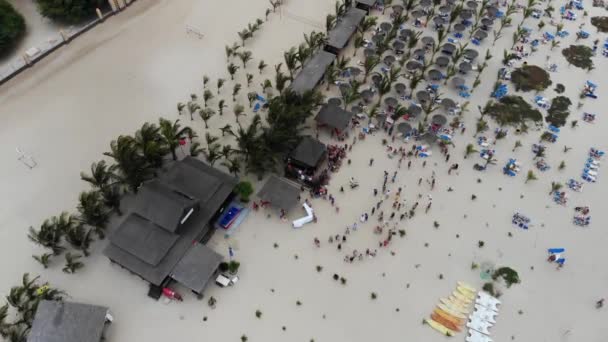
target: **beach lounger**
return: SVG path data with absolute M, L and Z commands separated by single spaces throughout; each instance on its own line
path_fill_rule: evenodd
M 499 300 L 483 292 L 478 292 L 478 296 L 476 299 L 476 304 L 478 304 L 487 308 L 494 311 L 498 311 L 498 307 L 501 303 Z
M 470 316 L 469 315 L 470 320 L 480 319 L 480 320 L 488 322 L 492 324 L 496 324 L 496 319 L 497 313 L 491 310 L 489 310 L 481 306 L 477 305 L 476 306 L 474 310 Z
M 446 336 L 454 336 L 455 332 L 449 329 L 437 322 L 431 319 L 425 319 L 425 323 L 432 327 L 434 329 Z
M 466 325 L 469 328 L 477 331 L 481 333 L 486 335 L 490 335 L 489 329 L 491 326 L 491 324 L 477 319 L 475 320 L 469 320 Z
M 459 313 L 465 315 L 469 313 L 469 310 L 461 306 L 456 302 L 450 301 L 449 299 L 445 298 L 441 298 L 440 301 L 443 304 L 453 312 Z
M 452 295 L 457 298 L 462 302 L 468 305 L 472 303 L 473 300 L 474 299 L 465 295 L 464 295 L 456 290 L 454 291 L 453 291 Z
M 466 315 L 457 311 L 453 310 L 449 307 L 442 303 L 437 304 L 437 306 L 440 309 L 454 317 L 465 320 L 467 319 Z
M 471 292 L 471 293 L 475 293 L 477 290 L 472 286 L 462 281 L 458 281 L 457 283 L 459 287 L 462 287 Z
M 260 110 L 261 106 L 260 103 L 256 103 L 253 109 L 253 112 L 256 113 Z
M 565 249 L 563 248 L 550 248 L 552 249 L 548 249 L 548 253 L 552 254 L 561 253 L 565 252 Z
M 444 311 L 440 309 L 436 308 L 435 308 L 432 314 L 436 314 L 440 316 L 444 319 L 446 319 L 459 326 L 463 326 L 467 319 L 463 319 L 455 317 Z
M 476 331 L 472 329 L 469 329 L 468 333 L 465 339 L 466 342 L 493 342 L 493 340 L 489 337 Z
M 456 290 L 458 292 L 462 295 L 468 298 L 472 301 L 476 298 L 476 293 L 474 292 L 472 292 L 463 287 L 459 286 L 458 286 Z

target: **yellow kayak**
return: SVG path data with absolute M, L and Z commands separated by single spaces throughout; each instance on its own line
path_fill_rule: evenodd
M 440 301 L 442 303 L 452 310 L 453 311 L 461 313 L 467 315 L 469 310 L 458 305 L 458 303 L 453 302 L 445 298 L 441 298 Z
M 426 323 L 433 328 L 446 336 L 454 336 L 455 332 L 449 329 L 437 322 L 431 319 L 425 319 Z
M 476 293 L 472 292 L 471 292 L 465 288 L 460 286 L 458 286 L 457 289 L 457 291 L 461 293 L 463 295 L 471 300 L 474 300 L 476 296 Z
M 457 282 L 458 286 L 462 287 L 466 289 L 470 292 L 475 293 L 477 290 L 473 287 L 466 283 L 461 281 L 459 281 Z
M 460 299 L 459 300 L 467 305 L 469 305 L 472 303 L 472 299 L 468 297 L 457 291 L 453 291 L 452 295 L 456 298 Z
M 469 304 L 465 302 L 464 302 L 458 298 L 454 296 L 450 295 L 448 299 L 450 301 L 458 305 L 463 308 L 467 309 L 469 308 Z
M 455 317 L 458 318 L 466 320 L 467 319 L 466 315 L 458 311 L 453 310 L 452 308 L 442 303 L 439 303 L 437 306 L 438 308 Z

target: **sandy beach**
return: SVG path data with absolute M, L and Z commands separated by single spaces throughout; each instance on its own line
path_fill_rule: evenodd
M 442 341 L 447 339 L 423 324 L 440 297 L 446 297 L 461 279 L 480 289 L 485 282 L 471 264 L 494 267 L 508 266 L 518 271 L 522 282 L 502 291 L 500 312 L 491 334 L 494 341 L 603 341 L 608 330 L 603 323 L 608 317 L 607 309 L 595 309 L 595 301 L 607 297 L 608 273 L 601 256 L 608 233 L 602 229 L 608 217 L 601 203 L 607 189 L 600 169 L 597 183 L 586 184 L 580 193 L 565 189 L 570 199 L 564 207 L 551 201 L 551 183 L 579 179 L 589 148 L 608 149 L 604 137 L 608 124 L 601 113 L 608 101 L 603 95 L 606 59 L 598 53 L 592 73 L 569 65 L 560 50 L 574 43 L 578 25 L 584 22 L 592 38 L 576 43 L 589 45 L 596 38 L 603 42 L 607 34 L 596 33 L 588 18 L 606 10 L 585 5 L 590 17 L 563 22 L 570 33 L 553 52 L 544 44 L 526 62 L 544 67 L 549 59 L 559 70 L 551 73 L 552 86 L 540 93 L 549 99 L 557 96 L 553 88 L 560 82 L 573 103 L 568 121 L 579 120 L 578 127 L 563 126 L 557 142 L 548 146 L 545 159 L 552 168 L 544 173 L 535 169 L 531 145 L 538 142 L 541 130 L 515 136 L 513 130 L 493 147 L 497 164 L 480 173 L 471 167 L 482 160 L 476 153 L 464 159 L 465 146 L 474 141 L 477 106 L 486 104 L 502 60 L 502 50 L 511 48 L 511 26 L 493 48 L 490 37 L 476 48 L 482 58 L 488 48 L 493 55 L 463 117 L 466 133 L 455 133 L 448 163 L 435 145 L 431 158 L 413 158 L 411 168 L 388 157 L 382 142 L 387 133 L 380 131 L 355 144 L 347 157 L 353 161 L 332 175 L 328 190 L 335 198 L 339 213 L 325 199 L 310 199 L 319 221 L 296 230 L 269 209 L 251 213 L 233 236 L 226 238 L 219 231 L 208 244 L 225 257 L 232 246 L 241 265 L 239 284 L 226 289 L 210 284 L 202 301 L 187 293 L 184 301 L 165 304 L 147 298 L 147 283 L 111 263 L 101 254 L 105 241 L 95 243 L 83 269 L 73 276 L 62 272 L 60 259 L 46 271 L 30 256 L 42 252 L 27 239 L 27 228 L 63 211 L 73 211 L 79 192 L 87 188 L 78 176 L 106 151 L 111 140 L 121 134 L 131 134 L 146 121 L 156 122 L 159 116 L 177 120 L 176 103 L 187 101 L 190 93 L 202 94 L 202 75 L 227 78 L 224 46 L 238 40 L 236 32 L 257 18 L 263 18 L 267 0 L 238 0 L 230 2 L 141 0 L 0 88 L 0 153 L 4 160 L 0 173 L 0 258 L 4 272 L 0 282 L 0 295 L 4 296 L 26 271 L 37 275 L 69 293 L 72 300 L 107 305 L 116 319 L 108 331 L 107 341 L 132 341 L 195 340 L 240 341 L 243 334 L 251 341 L 386 341 L 401 340 Z M 273 65 L 283 61 L 283 51 L 302 42 L 304 33 L 324 30 L 325 14 L 333 13 L 334 3 L 328 0 L 287 1 L 281 12 L 271 14 L 261 30 L 245 46 L 254 54 L 248 71 L 256 75 L 255 85 L 262 81 L 255 66 L 262 58 L 269 66 L 261 77 L 274 79 Z M 372 189 L 381 189 L 385 170 L 392 198 L 400 186 L 408 209 L 415 201 L 420 203 L 413 219 L 392 219 L 407 235 L 393 237 L 390 246 L 378 248 L 380 237 L 374 233 L 378 212 L 364 224 L 358 219 L 378 203 Z M 593 221 L 587 228 L 573 225 L 574 206 L 590 206 Z M 568 261 L 562 269 L 546 261 L 547 248 L 566 247 Z M 585 99 L 578 110 L 579 93 L 587 79 L 599 84 L 598 99 Z M 343 232 L 356 221 L 358 225 L 340 251 L 327 238 Z M 377 248 L 377 257 L 345 264 L 344 254 Z M 509 158 L 517 158 L 523 169 L 515 178 L 504 175 L 501 168 Z M 219 127 L 235 122 L 232 113 L 210 119 L 210 131 L 219 136 Z M 527 231 L 510 224 L 515 211 L 525 213 L 534 223 Z M 17 160 L 16 146 L 39 162 L 32 171 Z M 204 123 L 184 115 L 178 118 L 204 135 Z M 352 136 L 340 143 L 321 130 L 319 139 L 329 144 L 352 144 Z M 464 103 L 453 88 L 441 85 L 442 95 Z M 594 125 L 582 121 L 583 112 L 598 113 Z M 187 24 L 205 34 L 202 39 L 185 32 Z M 540 179 L 525 183 L 527 170 L 534 170 Z M 486 136 L 491 139 L 497 124 L 492 119 Z M 345 286 L 331 279 L 335 273 L 347 279 Z M 518 93 L 533 105 L 534 92 Z M 215 310 L 206 305 L 210 295 L 218 300 Z M 353 176 L 361 185 L 351 190 L 347 183 Z M 384 16 L 377 10 L 371 14 L 388 22 L 389 9 Z M 388 199 L 381 207 L 387 216 L 392 210 Z M 325 93 L 327 97 L 339 96 L 337 86 Z M 414 142 L 388 142 L 409 149 Z M 537 19 L 528 18 L 525 25 L 536 29 Z M 289 219 L 301 217 L 303 209 L 290 212 Z M 524 145 L 512 153 L 514 141 L 519 139 Z M 449 165 L 459 163 L 459 169 L 448 175 Z M 244 71 L 238 71 L 238 82 L 245 83 Z M 350 64 L 363 59 L 362 48 Z M 231 83 L 222 91 L 228 102 Z M 246 91 L 241 91 L 240 101 L 246 105 Z M 352 43 L 343 56 L 353 56 Z M 433 191 L 429 185 L 434 172 L 436 181 Z M 561 160 L 566 162 L 565 170 L 557 170 Z M 515 14 L 514 22 L 519 24 L 522 14 Z M 433 206 L 425 212 L 431 194 Z M 321 243 L 318 248 L 312 243 L 315 236 Z M 469 85 L 474 78 L 472 74 L 465 77 Z M 465 340 L 463 332 L 452 339 Z M 397 171 L 394 184 L 389 178 Z M 573 148 L 564 154 L 564 145 Z

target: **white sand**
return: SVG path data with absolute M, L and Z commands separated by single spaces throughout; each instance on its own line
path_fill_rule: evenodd
M 579 129 L 564 128 L 557 143 L 550 146 L 546 159 L 554 167 L 539 180 L 524 184 L 526 171 L 533 168 L 530 144 L 537 141 L 540 131 L 505 139 L 496 145 L 498 164 L 482 174 L 471 169 L 478 156 L 462 159 L 464 146 L 473 140 L 476 105 L 485 103 L 502 57 L 503 46 L 511 46 L 511 30 L 492 49 L 494 56 L 484 74 L 482 85 L 475 91 L 466 117 L 467 133 L 457 135 L 449 164 L 436 151 L 423 170 L 420 160 L 414 160 L 412 171 L 403 166 L 393 188 L 403 186 L 409 205 L 423 195 L 415 218 L 400 225 L 409 233 L 405 239 L 395 238 L 390 248 L 395 257 L 383 249 L 375 259 L 344 265 L 343 255 L 327 244 L 328 235 L 339 234 L 375 204 L 371 189 L 381 187 L 384 168 L 392 174 L 398 162 L 382 156 L 381 133 L 356 144 L 350 157 L 354 163 L 333 176 L 330 189 L 341 209 L 339 216 L 322 200 L 312 201 L 320 222 L 295 231 L 275 217 L 267 220 L 262 212 L 251 214 L 234 238 L 226 240 L 218 233 L 209 244 L 225 255 L 230 243 L 242 265 L 238 286 L 223 290 L 211 284 L 205 293 L 219 299 L 215 311 L 188 295 L 184 302 L 165 306 L 146 297 L 146 283 L 108 262 L 97 243 L 82 272 L 72 276 L 61 273 L 61 259 L 45 272 L 29 255 L 42 252 L 26 239 L 26 228 L 64 210 L 73 210 L 78 191 L 86 188 L 77 175 L 96 160 L 118 134 L 131 133 L 146 120 L 153 121 L 160 115 L 176 119 L 175 102 L 184 101 L 191 92 L 201 93 L 203 75 L 225 77 L 224 45 L 237 39 L 235 32 L 257 17 L 262 17 L 268 2 L 239 0 L 229 7 L 192 1 L 159 1 L 140 2 L 4 86 L 0 91 L 0 151 L 4 160 L 0 182 L 4 195 L 1 207 L 0 252 L 4 272 L 0 284 L 3 294 L 27 271 L 37 274 L 70 293 L 75 300 L 109 305 L 116 319 L 109 331 L 109 341 L 148 341 L 205 339 L 236 342 L 243 333 L 252 341 L 393 341 L 409 337 L 423 341 L 439 341 L 445 339 L 421 323 L 440 297 L 448 296 L 458 279 L 481 287 L 479 271 L 470 271 L 471 262 L 510 266 L 518 270 L 523 282 L 505 291 L 498 321 L 492 331 L 494 340 L 541 341 L 603 341 L 606 310 L 596 311 L 593 303 L 604 295 L 608 274 L 601 259 L 606 235 L 601 223 L 607 222 L 600 195 L 606 190 L 600 169 L 600 183 L 585 186 L 583 193 L 568 192 L 571 200 L 566 208 L 553 203 L 548 195 L 551 182 L 578 178 L 589 147 L 608 148 L 601 138 L 607 126 L 601 111 L 607 99 L 585 100 L 585 106 L 577 111 L 578 93 L 585 79 L 592 78 L 603 89 L 600 75 L 607 69 L 603 57 L 595 57 L 596 69 L 591 75 L 574 67 L 567 67 L 557 48 L 552 59 L 560 65 L 560 73 L 552 73 L 553 84 L 563 83 L 573 103 L 570 119 L 579 119 Z M 274 15 L 246 48 L 253 50 L 252 74 L 260 56 L 270 65 L 264 76 L 273 79 L 272 65 L 282 60 L 282 51 L 302 41 L 302 34 L 314 28 L 286 16 Z M 324 0 L 298 2 L 291 0 L 284 11 L 321 22 L 334 3 Z M 379 238 L 371 232 L 375 217 L 350 236 L 344 251 L 376 246 Z M 589 228 L 579 228 L 570 223 L 575 205 L 591 205 L 593 221 Z M 567 265 L 559 271 L 545 261 L 547 247 L 567 247 Z M 433 168 L 439 177 L 429 215 L 423 213 L 429 186 L 417 187 L 418 177 L 430 178 Z M 535 226 L 524 232 L 509 224 L 513 210 L 520 210 L 534 220 Z M 523 163 L 522 173 L 515 179 L 502 175 L 501 167 L 511 155 Z M 30 171 L 16 160 L 15 145 L 32 154 L 40 166 Z M 358 189 L 341 194 L 337 191 L 352 175 L 362 183 Z M 223 118 L 215 116 L 210 123 L 214 129 L 234 120 L 229 109 Z M 600 114 L 595 125 L 586 124 L 579 118 L 583 110 Z M 206 34 L 203 40 L 185 34 L 185 25 L 193 25 Z M 546 45 L 528 61 L 532 64 L 545 65 Z M 565 24 L 571 35 L 562 41 L 562 48 L 571 43 L 579 21 Z M 459 162 L 459 175 L 447 176 L 447 165 Z M 345 287 L 330 278 L 335 272 L 349 279 Z M 521 139 L 525 146 L 511 154 L 514 140 Z M 313 248 L 313 237 L 321 238 L 322 249 Z M 566 170 L 556 170 L 560 160 L 566 160 Z M 491 41 L 478 48 L 482 58 Z M 261 321 L 253 315 L 258 308 L 264 313 Z M 563 145 L 574 147 L 567 155 L 562 153 Z M 375 157 L 374 168 L 366 166 L 371 155 Z M 229 102 L 229 83 L 222 93 Z M 536 28 L 536 21 L 528 18 L 528 26 Z M 376 301 L 369 300 L 372 291 L 379 295 Z M 319 275 L 315 269 L 316 264 L 325 267 Z M 486 241 L 483 249 L 476 247 L 479 240 Z M 555 95 L 550 89 L 543 94 L 550 98 Z M 439 229 L 433 229 L 433 220 L 441 223 Z M 192 124 L 202 131 L 200 119 Z M 473 202 L 469 199 L 474 192 L 479 198 Z

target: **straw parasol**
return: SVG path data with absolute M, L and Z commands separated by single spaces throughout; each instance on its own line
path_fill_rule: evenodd
M 432 81 L 440 81 L 443 77 L 442 73 L 438 70 L 434 69 L 430 69 L 427 74 L 429 79 Z
M 456 50 L 456 46 L 454 44 L 448 43 L 444 43 L 441 48 L 441 52 L 446 54 L 450 55 Z
M 421 42 L 426 46 L 433 46 L 435 43 L 435 39 L 433 37 L 429 36 L 426 36 L 421 38 Z
M 432 4 L 432 0 L 420 0 L 420 6 L 426 8 L 430 7 Z
M 458 23 L 453 26 L 453 29 L 458 32 L 462 32 L 465 31 L 466 27 L 465 25 L 461 23 Z
M 492 26 L 494 22 L 493 19 L 492 19 L 485 17 L 481 19 L 481 22 L 482 26 L 488 27 L 488 28 Z
M 396 98 L 392 97 L 388 97 L 384 99 L 385 106 L 386 105 L 390 107 L 394 107 L 393 108 L 397 106 L 398 104 L 398 100 Z
M 424 58 L 425 52 L 425 50 L 423 49 L 415 49 L 412 54 L 413 58 L 417 59 L 421 59 Z
M 470 49 L 465 49 L 463 52 L 463 56 L 467 59 L 472 61 L 473 60 L 478 57 L 479 54 L 477 50 L 468 48 Z
M 446 20 L 441 17 L 437 16 L 436 15 L 433 19 L 434 24 L 438 26 L 441 26 L 446 24 Z
M 405 8 L 401 5 L 400 5 L 397 4 L 392 6 L 393 13 L 398 14 L 402 13 L 404 9 Z
M 417 61 L 413 60 L 409 60 L 405 65 L 406 69 L 410 71 L 413 71 L 418 69 L 422 67 L 422 64 Z
M 459 65 L 459 70 L 461 73 L 465 73 L 465 74 L 472 70 L 472 67 L 470 63 L 466 62 L 461 62 Z
M 473 10 L 477 8 L 478 6 L 477 2 L 472 0 L 466 2 L 466 7 Z
M 412 131 L 412 127 L 409 123 L 405 122 L 402 122 L 397 125 L 397 131 L 403 135 L 401 136 L 405 136 L 408 134 Z
M 465 84 L 465 80 L 463 78 L 459 77 L 453 77 L 452 80 L 452 84 L 456 87 L 460 87 L 464 85 Z
M 421 90 L 416 93 L 416 97 L 419 103 L 420 102 L 422 104 L 426 103 L 431 100 L 430 94 L 425 90 Z
M 421 10 L 415 10 L 411 12 L 412 17 L 416 19 L 424 16 L 424 12 Z
M 447 111 L 456 108 L 456 104 L 455 101 L 449 98 L 443 98 L 441 102 L 441 106 Z
M 447 5 L 443 5 L 439 7 L 439 12 L 443 14 L 447 14 L 451 12 L 451 6 Z
M 364 56 L 367 57 L 371 57 L 376 55 L 376 50 L 372 48 L 366 48 L 364 51 Z
M 435 63 L 437 65 L 442 68 L 447 66 L 449 64 L 450 60 L 448 57 L 444 56 L 440 56 L 436 58 Z
M 487 32 L 480 29 L 473 34 L 473 37 L 481 41 L 482 40 L 484 40 L 488 36 Z
M 385 64 L 390 67 L 395 61 L 396 60 L 395 56 L 391 55 L 386 55 L 383 60 L 384 64 Z
M 341 106 L 342 102 L 343 101 L 339 98 L 330 98 L 327 102 L 329 105 L 338 107 Z
M 404 29 L 400 31 L 399 35 L 402 40 L 406 41 L 413 35 L 413 31 L 410 29 Z
M 352 67 L 348 67 L 347 69 L 350 74 L 355 77 L 356 77 L 363 73 L 362 69 L 361 69 L 357 67 L 351 66 Z
M 393 43 L 393 49 L 397 51 L 403 51 L 405 47 L 405 43 L 403 41 L 399 40 L 395 40 Z
M 384 32 L 389 32 L 391 30 L 392 26 L 392 24 L 388 22 L 384 22 L 380 24 L 380 29 Z
M 356 105 L 351 107 L 351 112 L 356 115 L 357 114 L 362 113 L 363 110 L 361 106 Z
M 493 6 L 489 6 L 487 9 L 487 13 L 489 17 L 494 18 L 496 18 L 496 16 L 499 10 L 497 7 Z
M 361 97 L 366 103 L 370 103 L 373 98 L 374 94 L 370 89 L 367 89 L 360 92 Z
M 381 43 L 384 39 L 384 35 L 378 33 L 373 36 L 372 37 L 372 41 L 376 44 Z
M 371 76 L 371 79 L 374 85 L 377 86 L 379 85 L 382 79 L 382 76 L 380 74 L 376 73 Z
M 394 87 L 395 87 L 395 92 L 396 90 L 397 94 L 401 95 L 405 94 L 406 86 L 405 84 L 401 83 L 396 83 Z
M 466 20 L 470 19 L 473 15 L 473 14 L 472 10 L 468 9 L 464 9 L 460 12 L 459 17 L 465 20 Z
M 436 114 L 432 117 L 431 122 L 436 125 L 443 126 L 447 123 L 447 119 L 444 115 L 440 114 Z
M 415 117 L 417 117 L 422 112 L 422 108 L 418 105 L 416 105 L 412 103 L 408 108 L 407 112 L 408 112 L 410 116 Z

